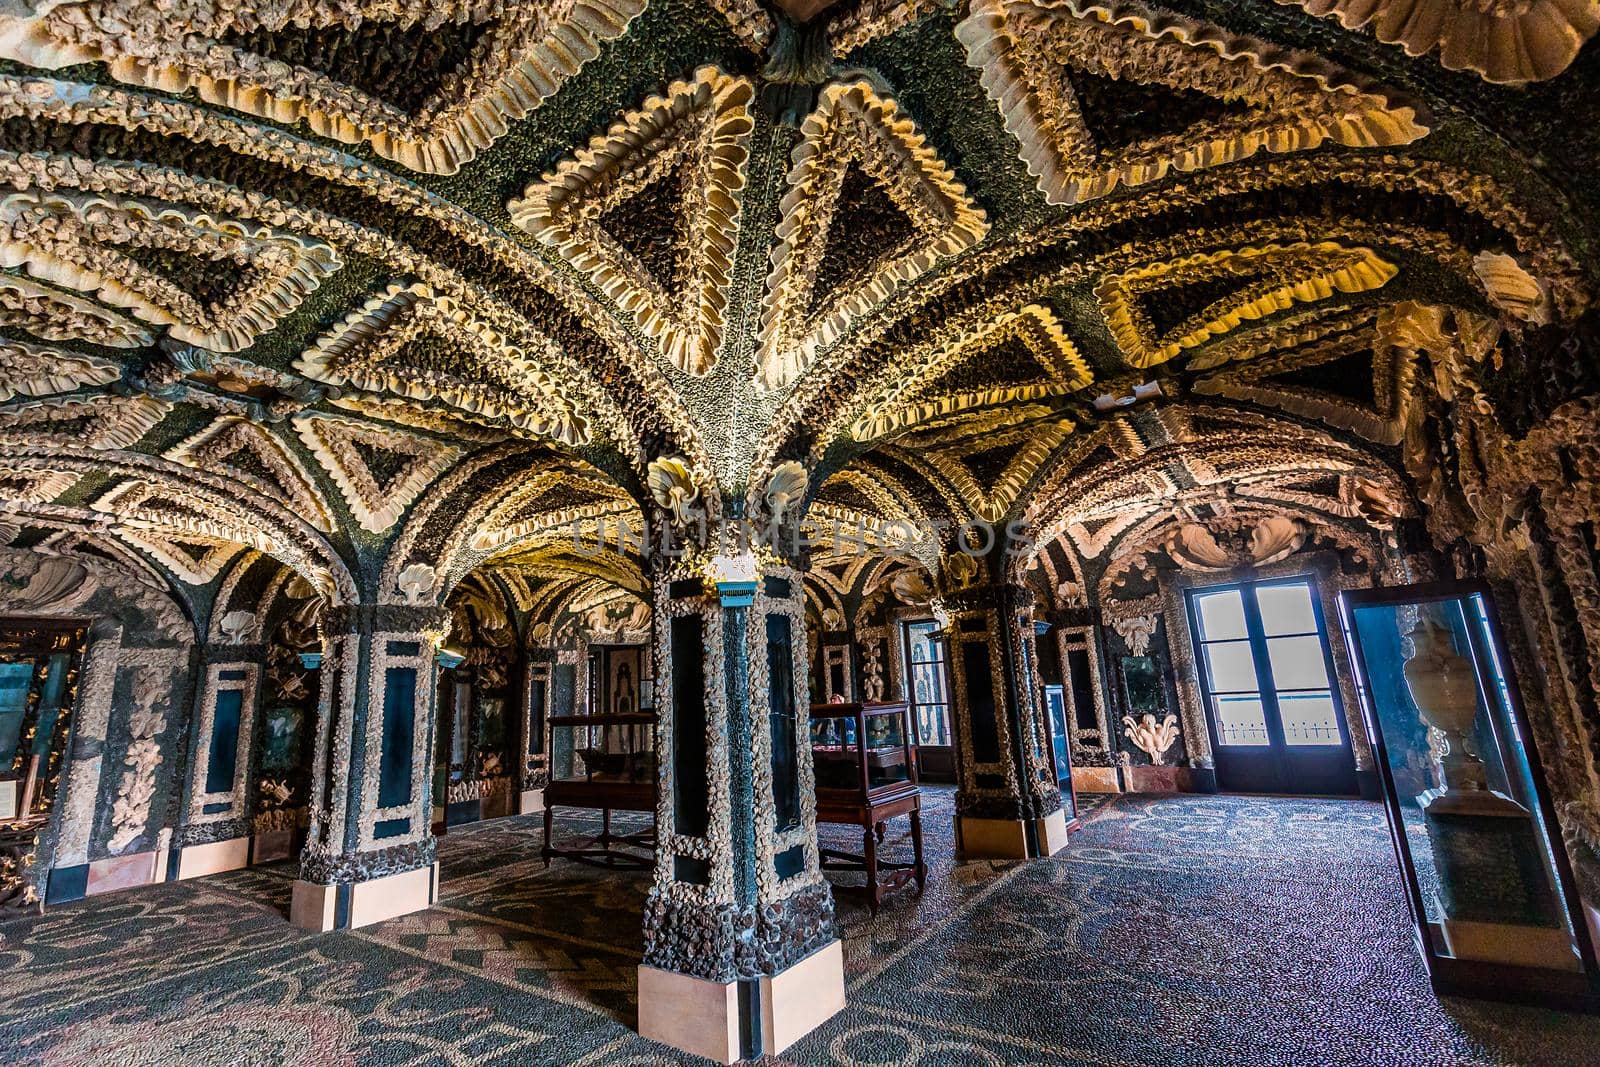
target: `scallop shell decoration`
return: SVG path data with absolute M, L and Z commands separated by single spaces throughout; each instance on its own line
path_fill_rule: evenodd
M 1441 64 L 1449 70 L 1471 70 L 1493 83 L 1518 84 L 1554 78 L 1569 66 L 1585 42 L 1600 28 L 1600 4 L 1593 0 L 1402 0 L 1277 0 L 1285 4 L 1294 4 L 1314 15 L 1334 18 L 1347 29 L 1369 28 L 1379 41 L 1401 46 L 1409 56 L 1419 56 L 1437 47 Z
M 777 466 L 768 481 L 765 497 L 771 510 L 773 525 L 781 524 L 790 504 L 803 498 L 809 485 L 808 473 L 800 462 L 791 460 Z
M 228 644 L 236 645 L 244 643 L 245 639 L 256 623 L 256 617 L 254 613 L 242 610 L 235 610 L 224 615 L 219 622 L 219 630 Z
M 1188 523 L 1181 526 L 1168 537 L 1166 547 L 1169 554 L 1183 566 L 1198 569 L 1223 569 L 1232 565 L 1234 561 L 1228 552 L 1219 544 L 1211 531 L 1204 526 L 1196 523 Z
M 1511 255 L 1483 252 L 1474 259 L 1473 269 L 1483 286 L 1490 304 L 1496 308 L 1522 321 L 1538 326 L 1549 325 L 1554 319 L 1553 306 L 1548 288 Z
M 650 461 L 647 470 L 647 485 L 654 500 L 663 508 L 669 511 L 679 523 L 689 522 L 690 507 L 700 498 L 700 491 L 693 479 L 687 460 L 680 456 L 673 456 Z
M 1262 520 L 1252 529 L 1249 539 L 1250 554 L 1258 565 L 1266 565 L 1286 558 L 1299 550 L 1304 544 L 1310 532 L 1305 523 L 1300 520 L 1285 516 L 1271 516 Z
M 976 582 L 979 572 L 979 564 L 973 557 L 964 553 L 959 553 L 949 557 L 946 562 L 946 575 L 951 589 L 964 589 Z
M 896 575 L 889 583 L 890 589 L 896 598 L 903 603 L 910 605 L 925 605 L 933 599 L 934 592 L 925 576 L 920 571 L 906 570 Z
M 437 579 L 436 571 L 430 564 L 420 562 L 408 565 L 397 575 L 396 588 L 406 604 L 414 606 L 423 604 L 426 597 L 433 592 Z

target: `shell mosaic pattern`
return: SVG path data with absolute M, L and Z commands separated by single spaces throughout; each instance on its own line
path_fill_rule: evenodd
M 429 642 L 496 631 L 587 685 L 589 639 L 650 637 L 657 666 L 668 662 L 667 619 L 702 616 L 706 677 L 723 678 L 725 642 L 760 646 L 767 618 L 789 621 L 799 725 L 810 697 L 807 620 L 843 621 L 828 641 L 874 665 L 852 672 L 893 694 L 906 675 L 896 623 L 930 616 L 983 650 L 1004 724 L 999 759 L 974 767 L 969 732 L 957 729 L 963 814 L 1039 818 L 1060 803 L 1041 757 L 1048 735 L 1025 648 L 1036 623 L 1093 660 L 1134 642 L 1171 660 L 1182 722 L 1168 759 L 1202 770 L 1210 752 L 1177 598 L 1193 573 L 1228 574 L 1260 528 L 1268 567 L 1318 566 L 1332 589 L 1451 573 L 1489 577 L 1521 615 L 1511 654 L 1540 691 L 1537 732 L 1579 876 L 1600 887 L 1600 581 L 1593 574 L 1600 375 L 1594 372 L 1600 148 L 1591 0 L 1165 0 L 871 0 L 825 5 L 806 23 L 762 0 L 558 0 L 554 2 L 69 0 L 4 8 L 0 33 L 0 537 L 19 583 L 6 602 L 75 608 L 12 551 L 97 579 L 78 607 L 127 593 L 124 671 L 159 631 L 168 660 L 220 642 L 233 611 L 254 614 L 239 646 L 262 655 L 295 602 L 327 663 L 319 708 L 303 876 L 326 882 L 375 878 L 432 864 L 428 728 L 413 734 L 414 794 L 401 811 L 377 812 L 373 693 L 390 663 L 374 637 L 420 645 L 401 665 L 429 670 Z M 774 834 L 766 662 L 754 655 L 744 691 L 707 693 L 711 824 L 705 836 L 663 835 L 647 909 L 647 959 L 705 977 L 770 975 L 834 935 L 812 813 Z M 67 783 L 58 849 L 78 863 L 101 859 L 89 794 L 120 798 L 114 833 L 125 848 L 206 842 L 258 814 L 240 789 L 215 824 L 148 796 L 175 774 L 193 782 L 191 722 L 123 731 L 100 667 L 89 728 L 115 778 Z M 775 514 L 815 545 L 760 564 L 795 595 L 759 594 L 741 635 L 712 596 L 669 591 L 702 578 L 713 552 L 700 522 Z M 752 896 L 735 884 L 731 743 L 755 753 Z M 977 522 L 1026 531 L 1029 551 L 973 561 L 954 549 L 957 530 Z M 1099 765 L 1138 760 L 1103 714 L 1072 743 Z M 628 535 L 592 554 L 573 546 L 573 525 Z M 665 538 L 689 545 L 676 570 L 645 550 Z M 411 820 L 403 842 L 376 837 L 379 816 Z M 775 855 L 800 846 L 802 874 L 780 879 Z M 704 886 L 675 877 L 675 859 L 706 864 Z M 163 703 L 206 713 L 203 689 Z M 968 696 L 964 665 L 953 681 L 958 724 Z M 859 529 L 870 558 L 851 559 L 845 534 Z M 730 740 L 728 723 L 747 712 L 755 732 Z M 515 760 L 526 785 L 546 768 Z

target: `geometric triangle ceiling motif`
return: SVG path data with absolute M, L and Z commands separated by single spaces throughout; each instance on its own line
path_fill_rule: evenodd
M 302 119 L 316 135 L 348 143 L 367 142 L 378 156 L 427 173 L 452 174 L 556 92 L 644 9 L 647 0 L 597 0 L 487 4 L 448 0 L 425 3 L 224 3 L 217 0 L 191 0 L 177 7 L 156 3 L 30 5 L 41 13 L 11 18 L 0 35 L 0 56 L 48 69 L 101 61 L 114 79 L 179 95 L 191 90 L 202 100 L 291 126 Z
M 38 396 L 67 392 L 85 386 L 109 384 L 121 378 L 121 367 L 110 360 L 50 346 L 39 346 L 23 341 L 0 338 L 0 402 L 8 401 L 17 395 Z
M 16 193 L 0 199 L 0 267 L 21 267 L 36 278 L 90 295 L 110 306 L 126 309 L 143 322 L 166 327 L 174 339 L 215 351 L 232 352 L 249 347 L 259 335 L 271 330 L 342 264 L 331 246 L 268 227 L 143 201 L 38 193 Z
M 231 559 L 246 549 L 245 545 L 233 541 L 192 536 L 163 536 L 149 531 L 121 528 L 116 531 L 118 536 L 145 552 L 172 571 L 181 580 L 195 586 L 204 586 L 216 577 Z
M 637 512 L 637 506 L 631 497 L 609 480 L 559 468 L 537 473 L 512 490 L 479 517 L 468 546 L 475 551 L 486 552 L 498 550 L 514 541 L 526 539 L 541 531 L 610 516 L 625 516 Z
M 512 222 L 558 252 L 623 308 L 632 312 L 640 329 L 659 342 L 668 361 L 687 373 L 701 375 L 711 370 L 721 341 L 753 123 L 753 83 L 704 66 L 690 82 L 675 82 L 664 97 L 651 97 L 640 109 L 629 113 L 509 204 Z
M 1021 146 L 1021 156 L 1049 204 L 1073 204 L 1103 196 L 1121 184 L 1132 186 L 1158 180 L 1171 170 L 1192 171 L 1240 160 L 1263 150 L 1276 153 L 1310 150 L 1327 140 L 1353 147 L 1401 145 L 1427 134 L 1418 104 L 1321 59 L 1132 2 L 1106 3 L 1101 0 L 973 0 L 971 15 L 956 28 L 970 65 L 980 69 L 982 84 Z
M 129 449 L 172 410 L 171 403 L 151 397 L 126 397 L 110 394 L 50 398 L 18 404 L 0 410 L 0 437 L 12 444 L 33 444 L 68 445 L 102 449 Z
M 97 511 L 116 517 L 115 534 L 155 557 L 188 583 L 202 585 L 214 579 L 228 560 L 248 546 L 271 554 L 277 547 L 248 516 L 231 510 L 223 504 L 195 497 L 176 486 L 132 478 L 119 481 L 97 497 L 91 506 Z
M 1397 268 L 1366 248 L 1323 242 L 1249 247 L 1198 254 L 1128 269 L 1105 277 L 1095 289 L 1107 326 L 1131 365 L 1145 370 L 1238 327 L 1244 321 L 1253 321 L 1302 303 L 1324 300 L 1337 292 L 1352 294 L 1380 288 L 1398 273 Z
M 572 409 L 555 377 L 543 368 L 561 355 L 552 340 L 529 338 L 546 359 L 542 365 L 528 358 L 528 353 L 456 301 L 419 281 L 406 286 L 396 281 L 372 297 L 319 338 L 294 365 L 296 369 L 317 381 L 422 400 L 436 399 L 478 416 L 505 419 L 519 429 L 574 445 L 589 442 L 589 424 Z
M 1066 395 L 1090 385 L 1094 377 L 1050 309 L 1030 304 L 1018 312 L 1006 314 L 932 353 L 917 352 L 894 368 L 903 375 L 851 428 L 856 441 L 871 441 L 892 432 L 973 409 Z
M 278 500 L 319 530 L 332 533 L 334 526 L 329 509 L 301 461 L 271 430 L 238 417 L 224 416 L 165 453 L 166 457 L 203 470 L 225 472 L 254 489 Z
M 985 437 L 973 449 L 932 451 L 923 455 L 954 487 L 963 501 L 980 520 L 992 523 L 1000 521 L 1020 496 L 1033 476 L 1073 431 L 1075 424 L 1066 420 L 1052 420 Z
M 1316 419 L 1382 444 L 1396 445 L 1403 439 L 1407 408 L 1416 372 L 1415 360 L 1404 349 L 1384 344 L 1375 329 L 1365 328 L 1229 366 L 1194 382 L 1193 392 L 1256 403 Z
M 460 450 L 449 445 L 402 431 L 330 414 L 306 414 L 292 420 L 298 435 L 335 482 L 352 514 L 364 529 L 380 534 L 392 526 L 423 490 L 458 457 Z
M 46 503 L 54 501 L 74 485 L 83 477 L 82 473 L 9 467 L 0 459 L 0 498 L 28 503 Z
M 913 450 L 947 447 L 976 437 L 991 435 L 1045 419 L 1066 420 L 1045 403 L 1017 403 L 971 412 L 959 412 L 946 417 L 932 417 L 916 424 L 903 434 L 896 433 L 895 441 L 902 449 Z
M 818 350 L 839 338 L 853 320 L 945 258 L 974 246 L 989 232 L 985 214 L 911 121 L 866 81 L 829 84 L 802 125 L 803 140 L 794 150 L 769 272 L 757 360 L 759 381 L 768 389 L 782 388 L 796 380 L 812 362 Z M 863 263 L 862 249 L 877 246 L 890 250 Z
M 128 317 L 75 294 L 45 286 L 20 275 L 0 275 L 0 326 L 14 327 L 49 341 L 84 340 L 108 348 L 131 349 L 146 347 L 155 342 L 154 333 Z

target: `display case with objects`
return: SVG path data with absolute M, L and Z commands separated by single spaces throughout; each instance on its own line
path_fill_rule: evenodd
M 811 705 L 811 734 L 816 783 L 817 821 L 862 827 L 863 850 L 860 854 L 832 848 L 819 848 L 823 869 L 866 873 L 864 892 L 874 915 L 887 894 L 915 880 L 920 893 L 926 882 L 920 819 L 920 792 L 907 703 L 834 703 Z M 887 820 L 904 816 L 909 819 L 913 853 L 912 863 L 885 861 L 878 856 L 878 846 L 885 836 Z M 859 887 L 839 886 L 848 891 Z
M 553 716 L 547 719 L 550 780 L 545 790 L 543 859 L 559 856 L 609 867 L 649 868 L 654 844 L 653 818 L 656 806 L 656 716 L 652 711 L 610 714 Z M 553 838 L 553 812 L 556 807 L 573 807 L 600 811 L 599 833 L 557 843 Z M 613 830 L 613 815 L 615 811 L 644 813 L 633 829 Z
M 1436 992 L 1594 1008 L 1600 1005 L 1593 947 L 1488 588 L 1480 583 L 1452 582 L 1342 592 L 1341 616 L 1416 931 L 1417 940 Z

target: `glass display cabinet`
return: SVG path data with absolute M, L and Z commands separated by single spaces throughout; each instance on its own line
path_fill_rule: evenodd
M 901 702 L 872 704 L 834 703 L 811 705 L 811 738 L 816 781 L 817 821 L 862 827 L 863 851 L 859 854 L 837 849 L 819 848 L 823 869 L 866 873 L 865 893 L 871 911 L 875 915 L 885 895 L 915 880 L 920 892 L 926 883 L 920 817 L 920 791 L 907 703 Z M 903 816 L 909 817 L 914 859 L 909 863 L 880 860 L 876 848 L 885 836 L 887 820 Z M 838 889 L 853 890 L 859 887 L 842 886 Z
M 547 864 L 554 855 L 608 867 L 650 868 L 654 840 L 653 816 L 656 808 L 656 716 L 652 711 L 608 714 L 551 716 L 547 719 L 550 780 L 545 791 L 543 860 Z M 600 810 L 600 833 L 557 844 L 553 839 L 553 809 L 561 806 Z M 612 811 L 647 813 L 647 824 L 639 830 L 613 831 Z
M 1356 672 L 1356 683 L 1383 787 L 1391 831 L 1422 953 L 1436 992 L 1594 1008 L 1599 1004 L 1592 944 L 1488 590 L 1480 583 L 1451 582 L 1342 592 L 1341 616 Z
M 1075 828 L 1078 816 L 1075 789 L 1072 776 L 1070 729 L 1065 689 L 1063 685 L 1046 683 L 1040 687 L 1041 706 L 1046 717 L 1050 743 L 1047 755 L 1070 829 Z

